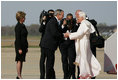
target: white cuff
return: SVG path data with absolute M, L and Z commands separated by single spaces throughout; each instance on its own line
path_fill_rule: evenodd
M 62 26 L 62 30 L 64 28 L 63 24 Z
M 47 23 L 43 22 L 43 26 L 44 25 Z

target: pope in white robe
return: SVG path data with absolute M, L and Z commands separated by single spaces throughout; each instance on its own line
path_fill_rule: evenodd
M 69 32 L 68 36 L 71 40 L 75 40 L 76 53 L 76 57 L 75 64 L 79 66 L 80 68 L 80 75 L 79 75 L 81 79 L 85 78 L 89 78 L 94 77 L 98 75 L 101 69 L 101 66 L 97 59 L 96 59 L 91 51 L 90 46 L 90 42 L 89 38 L 90 34 L 91 33 L 95 32 L 94 26 L 88 21 L 84 19 L 83 21 L 82 19 L 80 26 L 77 31 L 78 32 L 70 33 Z

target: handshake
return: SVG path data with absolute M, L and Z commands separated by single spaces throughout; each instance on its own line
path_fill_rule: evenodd
M 68 32 L 66 33 L 64 33 L 64 37 L 67 38 L 69 37 L 70 33 Z

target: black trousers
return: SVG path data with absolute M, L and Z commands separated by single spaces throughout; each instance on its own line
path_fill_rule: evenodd
M 91 41 L 90 43 L 90 47 L 92 52 L 95 57 L 96 57 L 96 45 L 95 47 Z
M 81 78 L 80 77 L 79 74 L 80 76 L 80 69 L 78 65 L 77 67 L 78 71 L 77 75 L 77 79 Z
M 68 45 L 67 45 L 66 41 L 65 43 L 61 43 L 59 47 L 62 57 L 61 56 L 62 61 L 62 65 L 64 74 L 64 79 L 67 79 L 71 77 L 71 75 L 74 80 L 75 77 L 75 65 L 72 63 L 75 62 L 76 54 L 75 49 L 75 45 L 74 44 Z
M 41 54 L 45 54 L 46 56 L 45 57 L 47 58 L 46 61 L 46 79 L 55 79 L 56 78 L 54 69 L 55 55 L 54 54 L 55 50 L 47 49 L 49 48 L 43 48 L 42 46 L 41 53 Z M 43 70 L 42 71 L 44 70 L 45 72 L 45 70 L 44 66 L 41 66 L 40 71 L 42 68 Z M 45 73 L 43 72 L 40 72 L 44 74 L 42 75 L 45 75 Z M 41 65 L 41 63 L 39 64 Z M 42 62 L 43 62 L 43 61 L 42 60 Z
M 90 44 L 91 50 L 92 52 L 95 57 L 96 57 L 96 46 L 92 45 L 92 43 Z M 97 77 L 93 77 L 90 79 L 95 79 Z
M 41 47 L 41 51 L 40 64 L 40 79 L 45 79 L 45 64 L 46 58 L 46 54 L 44 50 L 46 49 L 42 48 Z

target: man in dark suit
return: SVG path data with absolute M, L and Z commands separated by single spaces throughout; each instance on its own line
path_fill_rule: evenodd
M 54 17 L 54 10 L 51 9 L 47 11 L 49 12 L 41 18 L 39 18 L 43 20 L 39 23 L 41 24 L 39 29 L 39 33 L 40 31 L 42 34 L 42 38 L 45 32 L 46 25 L 51 18 Z M 42 13 L 41 12 L 41 14 L 42 14 Z M 44 14 L 44 13 L 43 12 L 43 14 Z
M 39 31 L 41 34 L 42 32 L 41 40 L 42 40 L 43 37 L 45 33 L 46 26 L 49 20 L 53 17 L 54 17 L 54 10 L 50 9 L 49 11 L 48 9 L 48 15 L 43 16 L 43 19 L 40 26 Z M 46 53 L 43 53 L 42 47 L 41 46 L 41 51 L 40 64 L 40 79 L 44 79 L 45 77 L 45 63 L 46 57 Z M 40 47 L 40 44 L 39 45 Z M 40 42 L 41 42 L 41 41 L 40 41 Z
M 68 79 L 71 78 L 71 75 L 74 80 L 75 78 L 75 65 L 72 63 L 74 62 L 76 57 L 75 46 L 75 41 L 73 40 L 68 39 L 70 38 L 64 38 L 66 39 L 62 42 L 61 42 L 59 47 L 62 57 L 62 63 L 64 75 L 64 79 Z M 73 16 L 70 12 L 69 15 L 68 13 L 66 19 L 62 20 L 63 24 L 61 22 L 62 26 L 61 25 L 62 29 L 64 28 L 67 30 L 63 30 L 63 33 L 68 32 L 73 32 L 77 31 L 78 27 L 79 26 L 75 26 L 76 22 L 76 21 L 77 20 L 73 19 Z
M 60 9 L 57 9 L 55 12 L 55 17 L 54 17 L 51 19 L 50 20 L 47 24 L 46 26 L 45 33 L 42 39 L 40 44 L 42 45 L 40 45 L 42 48 L 42 55 L 43 53 L 46 54 L 46 59 L 47 57 L 46 64 L 46 78 L 49 79 L 55 79 L 56 78 L 54 68 L 55 54 L 54 56 L 55 51 L 57 48 L 60 42 L 63 41 L 63 35 L 59 26 L 60 22 L 60 21 L 64 16 L 64 11 Z

